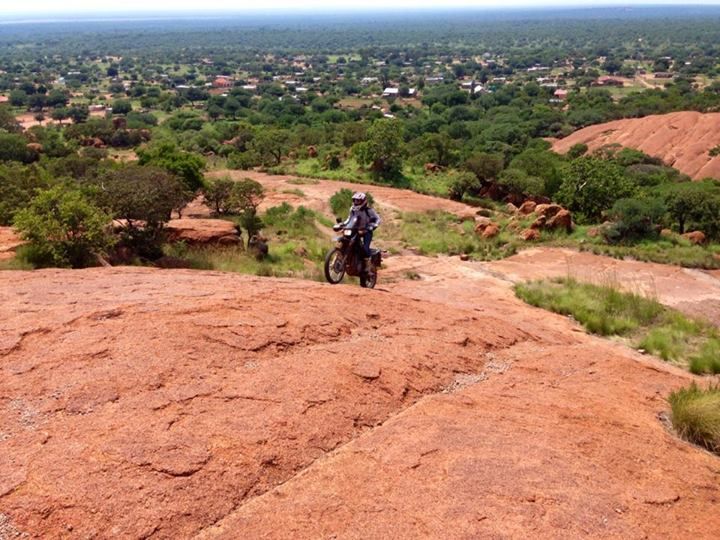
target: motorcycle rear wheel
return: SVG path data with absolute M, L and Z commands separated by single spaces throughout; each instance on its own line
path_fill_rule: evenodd
M 361 287 L 373 289 L 377 282 L 377 271 L 373 270 L 372 272 L 362 272 L 360 276 L 360 283 Z
M 324 272 L 326 280 L 331 284 L 338 284 L 343 280 L 345 273 L 345 259 L 341 251 L 336 248 L 334 248 L 328 252 L 325 258 L 324 267 Z

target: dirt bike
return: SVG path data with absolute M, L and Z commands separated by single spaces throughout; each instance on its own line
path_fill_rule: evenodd
M 371 267 L 368 271 L 364 267 L 363 231 L 355 227 L 356 219 L 352 218 L 350 222 L 344 224 L 339 223 L 332 229 L 341 234 L 334 238 L 336 246 L 328 252 L 325 258 L 324 271 L 327 281 L 332 284 L 337 284 L 341 282 L 346 274 L 352 276 L 359 277 L 361 287 L 368 288 L 374 288 L 377 281 L 377 269 L 381 266 L 382 258 L 380 250 L 371 249 Z

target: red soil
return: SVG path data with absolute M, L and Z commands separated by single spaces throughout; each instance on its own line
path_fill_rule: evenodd
M 586 143 L 591 151 L 605 145 L 618 143 L 623 146 L 640 150 L 652 156 L 661 158 L 666 164 L 674 167 L 695 179 L 710 178 L 720 179 L 720 156 L 711 158 L 707 152 L 720 144 L 720 113 L 677 112 L 663 115 L 655 115 L 637 119 L 625 119 L 592 126 L 579 130 L 565 138 L 553 141 L 553 150 L 560 153 L 566 153 L 574 144 Z

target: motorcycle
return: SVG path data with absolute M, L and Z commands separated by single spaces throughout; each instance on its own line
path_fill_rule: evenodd
M 332 229 L 341 234 L 334 238 L 336 246 L 328 252 L 325 258 L 324 271 L 327 281 L 332 284 L 337 284 L 341 282 L 346 274 L 350 276 L 359 277 L 361 287 L 368 288 L 374 288 L 377 281 L 377 270 L 382 264 L 381 250 L 371 249 L 371 269 L 365 270 L 364 266 L 364 255 L 363 238 L 364 232 L 356 227 L 356 219 L 354 218 L 343 226 L 340 221 Z

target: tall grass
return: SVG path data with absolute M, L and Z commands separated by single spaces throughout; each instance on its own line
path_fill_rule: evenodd
M 549 282 L 545 281 L 520 284 L 515 287 L 516 294 L 527 303 L 565 315 L 571 316 L 583 325 L 590 332 L 605 336 L 612 335 L 625 335 L 640 327 L 651 325 L 663 311 L 663 307 L 657 302 L 635 294 L 622 292 L 610 287 L 602 287 L 578 282 L 572 279 L 562 279 Z
M 674 428 L 680 436 L 713 452 L 720 453 L 720 390 L 718 386 L 702 389 L 694 383 L 689 387 L 672 393 L 668 400 L 671 406 L 672 414 L 671 420 Z
M 433 255 L 444 254 L 453 255 L 466 254 L 477 260 L 494 260 L 507 257 L 515 253 L 517 249 L 517 244 L 507 233 L 503 233 L 492 239 L 487 240 L 479 238 L 474 231 L 474 221 L 463 221 L 453 214 L 440 211 L 433 211 L 424 213 L 404 213 L 401 217 L 401 223 L 397 231 L 393 231 L 395 236 L 407 247 L 414 247 L 423 255 Z
M 572 317 L 585 327 L 589 332 L 604 336 L 623 336 L 634 343 L 636 347 L 669 361 L 688 367 L 693 373 L 708 374 L 720 373 L 720 334 L 717 328 L 704 321 L 689 318 L 678 312 L 662 305 L 653 299 L 637 294 L 622 292 L 612 287 L 580 283 L 572 279 L 559 279 L 550 281 L 537 281 L 515 285 L 516 295 L 531 305 Z

